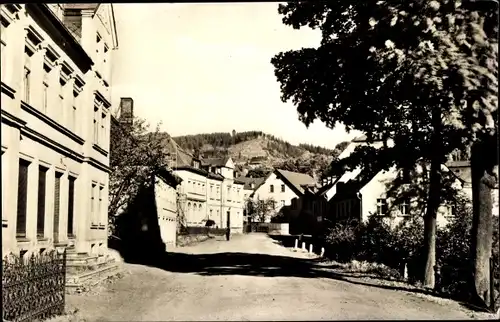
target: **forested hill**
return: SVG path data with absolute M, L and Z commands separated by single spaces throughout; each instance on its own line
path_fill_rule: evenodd
M 194 154 L 199 154 L 204 157 L 220 157 L 226 155 L 230 155 L 240 170 L 246 169 L 247 170 L 257 167 L 268 169 L 274 167 L 278 167 L 293 171 L 308 173 L 315 176 L 319 176 L 325 167 L 330 163 L 332 159 L 340 154 L 345 148 L 349 142 L 343 142 L 337 145 L 336 149 L 330 149 L 323 147 L 306 144 L 294 145 L 272 135 L 264 133 L 261 131 L 247 131 L 249 132 L 231 133 L 214 133 L 180 136 L 173 138 L 182 149 Z
M 204 150 L 210 146 L 221 149 L 227 149 L 231 146 L 235 145 L 239 143 L 261 138 L 272 142 L 272 148 L 278 152 L 294 157 L 301 156 L 304 152 L 304 150 L 316 154 L 320 154 L 331 155 L 335 153 L 335 150 L 309 144 L 300 144 L 296 146 L 272 135 L 264 133 L 261 131 L 248 131 L 246 132 L 234 133 L 234 136 L 230 133 L 219 132 L 213 133 L 182 136 L 172 138 L 183 148 L 187 150 L 194 151 L 197 149 Z

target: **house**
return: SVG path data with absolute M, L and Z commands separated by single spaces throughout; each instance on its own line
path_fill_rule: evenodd
M 164 252 L 176 246 L 177 228 L 177 190 L 182 180 L 170 170 L 163 168 L 151 177 L 151 182 L 139 191 L 137 195 L 124 212 L 117 217 L 116 224 L 117 229 L 116 234 L 119 239 L 121 244 L 119 248 L 123 257 L 128 261 L 141 260 L 149 260 L 157 258 Z
M 118 43 L 112 4 L 30 4 L 1 4 L 1 104 L 2 186 L 10 189 L 2 189 L 2 253 L 11 252 L 26 256 L 56 247 L 68 248 L 68 267 L 75 263 L 97 258 L 100 263 L 107 262 L 107 225 L 110 115 L 113 109 L 110 102 L 112 51 L 117 49 Z M 77 276 L 68 276 L 68 283 L 77 283 Z
M 239 233 L 243 232 L 243 214 L 244 202 L 243 191 L 244 183 L 234 178 L 234 164 L 230 157 L 211 159 L 198 159 L 191 156 L 191 160 L 184 160 L 174 168 L 176 174 L 183 179 L 180 190 L 180 194 L 186 196 L 184 201 L 179 204 L 180 211 L 183 216 L 187 226 L 205 226 L 206 222 L 210 219 L 215 221 L 217 227 L 222 228 L 230 227 L 232 232 Z
M 265 200 L 271 198 L 274 200 L 276 205 L 273 214 L 269 215 L 265 221 L 270 223 L 272 215 L 276 214 L 280 211 L 292 221 L 296 215 L 296 212 L 290 211 L 292 206 L 292 200 L 301 198 L 308 188 L 317 186 L 315 181 L 310 175 L 279 169 L 274 169 L 255 190 L 252 198 L 255 200 Z
M 396 180 L 400 180 L 402 191 L 409 187 L 409 183 L 403 182 L 408 175 L 392 166 L 392 169 L 369 173 L 366 171 L 362 171 L 356 176 L 345 182 L 340 183 L 337 187 L 337 192 L 333 198 L 329 201 L 330 215 L 330 219 L 335 222 L 346 222 L 351 220 L 355 220 L 359 222 L 366 222 L 370 216 L 374 215 L 383 217 L 389 225 L 394 225 L 413 215 L 423 215 L 425 209 L 422 208 L 422 201 L 415 196 L 410 195 L 405 197 L 403 194 L 397 198 L 388 193 L 389 188 L 394 184 Z M 447 224 L 453 214 L 452 209 L 448 204 L 441 204 L 438 209 L 437 222 L 438 226 L 443 226 Z M 453 184 L 458 188 L 463 187 L 463 183 L 456 177 Z M 417 164 L 415 171 L 421 174 L 425 165 Z M 444 174 L 451 171 L 443 164 L 440 171 Z
M 258 178 L 242 177 L 238 177 L 237 180 L 243 183 L 243 192 L 244 210 L 243 208 L 244 223 L 248 223 L 251 221 L 248 217 L 248 200 L 251 200 L 255 191 L 265 180 L 265 178 Z

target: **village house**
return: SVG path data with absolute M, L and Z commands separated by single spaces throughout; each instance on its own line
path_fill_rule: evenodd
M 422 214 L 422 200 L 417 200 L 416 197 L 388 196 L 389 189 L 397 180 L 403 191 L 409 188 L 410 176 L 415 177 L 422 173 L 424 167 L 429 165 L 417 164 L 415 168 L 415 173 L 397 170 L 394 166 L 390 169 L 371 173 L 360 168 L 348 171 L 329 181 L 318 191 L 317 196 L 324 195 L 327 202 L 326 209 L 326 217 L 333 222 L 345 222 L 350 220 L 367 221 L 370 216 L 374 215 L 383 217 L 387 223 L 394 225 L 409 217 L 416 211 Z M 469 161 L 463 158 L 459 152 L 451 154 L 449 161 L 441 166 L 442 174 L 452 173 L 453 185 L 467 197 L 472 199 Z M 453 214 L 452 207 L 443 203 L 438 209 L 437 224 L 442 227 L 448 223 Z M 347 157 L 359 144 L 366 144 L 366 135 L 355 139 L 343 152 L 339 158 Z M 379 149 L 382 145 L 382 141 L 377 141 L 372 145 Z M 494 213 L 498 213 L 498 202 L 494 202 Z
M 24 256 L 55 247 L 68 247 L 68 267 L 72 266 L 72 261 L 84 262 L 88 259 L 106 261 L 107 243 L 107 220 L 110 116 L 112 108 L 110 99 L 112 52 L 118 48 L 118 44 L 112 4 L 7 4 L 1 5 L 1 42 L 2 186 L 10 189 L 2 189 L 2 251 L 18 253 Z M 70 275 L 68 284 L 78 282 Z
M 296 200 L 300 199 L 306 192 L 310 188 L 314 189 L 316 182 L 310 175 L 279 169 L 274 169 L 255 190 L 252 196 L 253 200 L 260 200 L 273 199 L 275 204 L 273 213 L 269 214 L 265 220 L 265 222 L 271 222 L 271 218 L 281 212 L 283 216 L 287 218 L 292 223 L 297 217 L 299 213 L 297 210 Z

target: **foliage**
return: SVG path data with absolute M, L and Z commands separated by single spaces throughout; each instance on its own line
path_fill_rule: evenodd
M 246 177 L 253 178 L 264 178 L 268 176 L 272 171 L 273 170 L 268 168 L 262 167 L 258 167 L 260 168 L 250 169 L 248 172 L 246 176 Z
M 135 118 L 132 126 L 127 126 L 114 121 L 111 122 L 110 146 L 110 166 L 111 170 L 109 178 L 109 199 L 108 216 L 110 223 L 110 229 L 113 230 L 115 217 L 129 205 L 134 199 L 142 188 L 151 185 L 152 175 L 165 168 L 166 164 L 166 154 L 161 143 L 161 135 L 158 124 L 155 132 L 148 132 L 149 126 L 144 120 Z
M 247 214 L 251 219 L 252 222 L 265 222 L 267 218 L 273 215 L 274 209 L 275 209 L 276 201 L 272 198 L 253 200 L 255 199 L 247 199 L 246 204 Z
M 410 281 L 420 280 L 423 251 L 422 247 L 423 233 L 423 220 L 421 216 L 415 216 L 401 222 L 392 229 L 379 218 L 372 216 L 367 223 L 362 223 L 357 226 L 339 224 L 325 230 L 322 237 L 327 257 L 343 262 L 354 260 L 383 264 L 391 268 L 402 271 L 402 264 L 406 262 Z M 472 212 L 470 201 L 462 195 L 458 195 L 453 204 L 453 218 L 447 225 L 438 229 L 437 236 L 436 262 L 440 270 L 440 277 L 439 287 L 441 291 L 459 297 L 465 301 L 469 295 L 469 286 L 471 270 L 470 261 L 470 247 L 469 243 L 472 224 Z M 500 273 L 498 263 L 499 244 L 498 231 L 498 216 L 493 216 L 494 223 L 493 252 L 495 284 L 498 290 Z
M 289 171 L 307 174 L 314 178 L 317 174 L 321 174 L 328 165 L 328 160 L 326 156 L 320 155 L 316 155 L 312 157 L 308 157 L 293 159 L 287 159 L 282 162 L 275 164 L 275 168 L 281 169 Z
M 496 126 L 496 112 L 498 104 L 498 23 L 496 9 L 492 7 L 482 12 L 475 6 L 463 7 L 460 1 L 451 0 L 395 1 L 381 1 L 290 2 L 279 6 L 279 13 L 283 15 L 283 22 L 297 29 L 306 26 L 320 29 L 323 38 L 318 48 L 305 48 L 277 54 L 271 61 L 275 68 L 275 74 L 281 85 L 282 101 L 292 100 L 297 109 L 300 120 L 308 126 L 317 118 L 330 127 L 343 122 L 347 130 L 356 129 L 366 133 L 370 144 L 378 137 L 385 145 L 377 150 L 370 146 L 359 146 L 349 159 L 352 167 L 362 166 L 370 171 L 386 170 L 393 165 L 409 170 L 419 158 L 431 162 L 425 231 L 426 264 L 424 282 L 429 286 L 433 285 L 432 272 L 435 255 L 435 216 L 440 197 L 441 185 L 439 167 L 451 152 L 471 144 L 477 133 Z M 388 143 L 388 137 L 394 139 L 391 147 Z

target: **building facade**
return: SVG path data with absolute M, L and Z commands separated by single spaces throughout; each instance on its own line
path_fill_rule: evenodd
M 112 53 L 118 46 L 112 4 L 25 4 L 6 4 L 1 6 L 1 104 L 2 186 L 9 189 L 2 189 L 2 251 L 24 255 L 58 246 L 71 248 L 74 252 L 103 256 L 107 249 L 107 215 L 109 158 L 110 100 Z
M 208 220 L 213 220 L 218 228 L 225 228 L 230 227 L 231 231 L 235 233 L 241 233 L 243 229 L 244 196 L 243 191 L 244 183 L 234 178 L 234 165 L 231 158 L 211 159 L 200 160 L 193 157 L 190 164 L 185 164 L 175 167 L 175 174 L 182 178 L 182 183 L 179 193 L 185 197 L 179 207 L 186 226 L 205 226 Z

